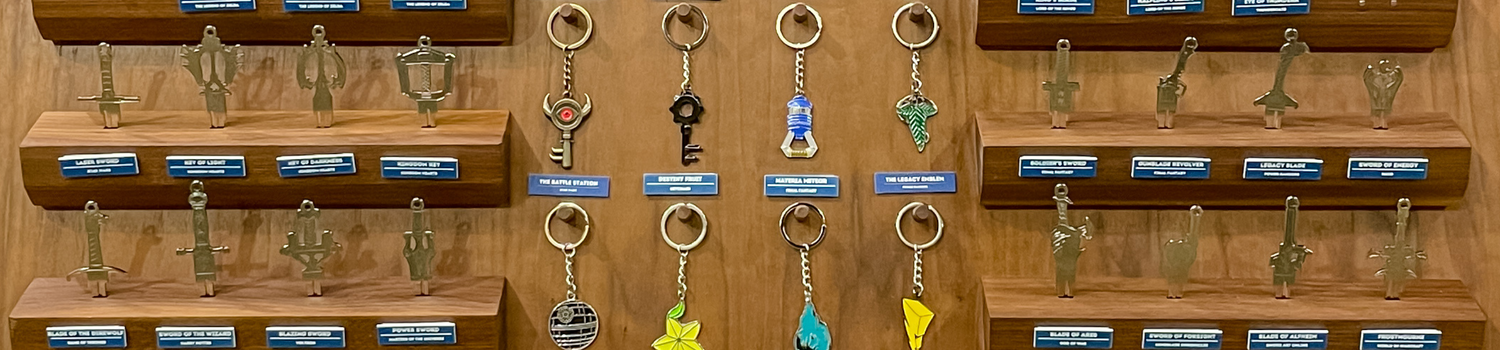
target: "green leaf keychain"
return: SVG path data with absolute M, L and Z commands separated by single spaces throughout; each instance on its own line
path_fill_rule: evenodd
M 937 37 L 940 28 L 936 14 L 929 9 L 922 2 L 912 2 L 903 6 L 896 11 L 891 23 L 891 28 L 897 41 L 912 52 L 911 93 L 898 101 L 895 106 L 899 118 L 908 126 L 919 153 L 923 152 L 929 141 L 929 134 L 927 128 L 927 119 L 938 114 L 938 109 L 934 102 L 927 98 L 921 90 L 923 84 L 920 78 L 921 74 L 918 68 L 921 60 L 920 50 L 931 45 Z M 924 41 L 917 43 L 909 42 L 901 36 L 897 26 L 904 14 L 914 14 L 923 13 L 932 20 L 932 32 Z M 918 7 L 925 11 L 916 11 Z M 919 19 L 924 17 L 913 17 Z

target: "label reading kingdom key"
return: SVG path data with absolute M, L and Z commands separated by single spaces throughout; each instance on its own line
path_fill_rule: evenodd
M 459 163 L 456 158 L 446 157 L 381 157 L 382 177 L 389 179 L 416 179 L 439 180 L 459 180 Z
M 47 334 L 49 347 L 56 349 L 79 348 L 127 348 L 126 326 L 116 325 L 108 326 L 73 326 L 47 327 L 45 330 Z
M 1247 158 L 1244 162 L 1243 178 L 1247 180 L 1320 180 L 1323 161 L 1319 159 L 1281 158 Z
M 157 343 L 158 348 L 172 349 L 232 348 L 236 348 L 236 338 L 235 327 L 156 327 Z
M 1040 326 L 1034 328 L 1033 348 L 1042 349 L 1112 349 L 1113 329 L 1108 327 L 1056 327 Z
M 139 174 L 139 168 L 136 153 L 110 153 L 108 154 L 86 154 L 66 155 L 58 158 L 62 176 L 66 178 L 74 178 L 108 176 L 126 176 Z
M 284 178 L 315 176 L 348 175 L 356 172 L 354 153 L 341 153 L 339 154 L 329 154 L 286 156 L 277 157 L 279 175 Z
M 1020 0 L 1018 3 L 1018 13 L 1024 15 L 1033 14 L 1094 15 L 1094 4 L 1095 0 Z
M 345 348 L 345 328 L 340 326 L 282 326 L 280 327 L 266 327 L 267 345 L 270 348 Z
M 1142 349 L 1148 350 L 1163 349 L 1190 349 L 1217 350 L 1222 348 L 1222 330 L 1216 329 L 1144 329 L 1142 339 Z
M 1299 349 L 1320 350 L 1327 349 L 1328 330 L 1250 330 L 1248 336 L 1249 340 L 1248 349 L 1253 350 L 1288 349 Z
M 1426 180 L 1428 172 L 1428 159 L 1424 158 L 1349 158 L 1347 178 L 1353 180 Z
M 1027 155 L 1019 157 L 1019 176 L 1025 178 L 1094 178 L 1097 173 L 1097 157 L 1089 156 L 1060 156 Z
M 1360 350 L 1386 350 L 1395 349 L 1418 350 L 1440 350 L 1442 331 L 1435 329 L 1384 329 L 1380 330 L 1362 330 L 1361 335 Z
M 447 345 L 456 344 L 456 325 L 452 322 L 431 322 L 429 323 L 387 323 L 377 324 L 377 329 L 380 345 L 384 346 L 395 345 Z

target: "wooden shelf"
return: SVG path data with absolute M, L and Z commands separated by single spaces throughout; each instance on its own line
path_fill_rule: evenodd
M 321 208 L 409 208 L 411 197 L 423 197 L 430 208 L 504 207 L 509 204 L 509 158 L 505 141 L 510 112 L 502 110 L 440 111 L 435 128 L 421 128 L 414 111 L 337 111 L 333 127 L 318 130 L 309 111 L 230 111 L 227 128 L 209 129 L 206 111 L 126 112 L 119 129 L 102 129 L 98 115 L 86 112 L 44 112 L 21 143 L 20 151 L 24 184 L 33 203 L 48 209 L 77 210 L 88 200 L 98 201 L 103 209 L 186 209 L 191 179 L 169 177 L 165 157 L 175 155 L 243 155 L 246 163 L 246 178 L 205 178 L 210 208 L 255 209 L 294 208 L 304 199 L 311 199 Z M 111 153 L 136 152 L 139 162 L 140 175 L 75 178 L 63 178 L 58 158 L 65 155 Z M 386 156 L 458 158 L 460 166 L 458 180 L 419 180 L 382 178 L 380 158 Z M 357 172 L 353 175 L 282 178 L 278 172 L 276 158 L 282 156 L 354 152 Z
M 306 297 L 307 282 L 289 276 L 284 279 L 247 281 L 225 280 L 216 298 L 201 298 L 197 284 L 184 281 L 119 279 L 110 285 L 111 295 L 107 298 L 93 298 L 81 282 L 68 282 L 61 278 L 39 278 L 32 281 L 10 314 L 11 350 L 48 349 L 46 326 L 125 325 L 129 349 L 156 349 L 155 328 L 159 326 L 234 326 L 240 349 L 266 349 L 266 326 L 344 326 L 346 333 L 346 349 L 409 349 L 414 347 L 378 346 L 375 324 L 389 322 L 452 322 L 456 324 L 457 344 L 441 346 L 445 349 L 496 349 L 502 347 L 504 279 L 499 277 L 438 277 L 433 282 L 431 296 L 416 297 L 413 282 L 404 278 L 346 280 L 330 279 L 324 281 L 325 294 L 321 297 Z
M 99 1 L 75 0 L 31 0 L 37 25 L 43 38 L 60 45 L 95 45 L 102 41 L 117 45 L 174 45 L 199 43 L 204 26 L 215 25 L 225 44 L 268 45 L 302 45 L 311 41 L 311 27 L 323 24 L 328 30 L 328 40 L 339 45 L 377 45 L 416 46 L 416 40 L 423 35 L 431 36 L 437 45 L 509 45 L 513 43 L 513 0 L 468 0 L 468 9 L 460 11 L 438 10 L 393 10 L 389 0 L 360 0 L 360 12 L 284 12 L 282 0 L 256 0 L 256 11 L 244 11 L 182 13 L 176 0 L 121 0 Z
M 1175 129 L 1158 130 L 1152 113 L 1077 113 L 1067 129 L 1050 129 L 1050 118 L 1046 112 L 1024 113 L 977 112 L 975 116 L 982 175 L 981 204 L 993 209 L 1054 209 L 1053 184 L 1067 183 L 1076 208 L 1184 208 L 1196 204 L 1209 209 L 1281 209 L 1287 196 L 1298 195 L 1303 209 L 1393 209 L 1398 198 L 1409 197 L 1417 209 L 1439 209 L 1460 204 L 1469 181 L 1471 145 L 1453 120 L 1445 113 L 1422 113 L 1389 117 L 1390 130 L 1373 130 L 1366 115 L 1292 114 L 1284 118 L 1282 130 L 1265 130 L 1262 116 L 1255 114 L 1178 114 Z M 1410 157 L 1430 159 L 1426 180 L 1351 180 L 1346 177 L 1349 157 Z M 1321 181 L 1244 180 L 1244 159 L 1257 157 L 1316 158 L 1324 161 Z M 1203 157 L 1212 159 L 1209 179 L 1132 179 L 1131 167 L 1134 156 Z M 1022 178 L 1019 173 L 1021 155 L 1078 155 L 1098 157 L 1096 178 Z
M 982 287 L 989 321 L 989 349 L 1014 349 L 1031 348 L 1034 326 L 1102 326 L 1114 328 L 1114 349 L 1140 349 L 1143 328 L 1217 328 L 1223 331 L 1222 349 L 1245 349 L 1249 329 L 1328 329 L 1328 349 L 1358 349 L 1361 329 L 1425 328 L 1442 330 L 1442 349 L 1453 350 L 1481 349 L 1485 335 L 1486 316 L 1461 282 L 1456 280 L 1418 280 L 1409 285 L 1400 301 L 1386 301 L 1382 283 L 1299 281 L 1292 289 L 1292 299 L 1274 299 L 1270 280 L 1201 280 L 1190 284 L 1183 299 L 1166 299 L 1166 281 L 1159 279 L 1093 278 L 1081 277 L 1073 299 L 1057 298 L 1052 280 L 984 278 Z
M 1283 32 L 1287 27 L 1299 28 L 1301 40 L 1309 43 L 1313 52 L 1429 52 L 1448 45 L 1456 24 L 1458 0 L 1401 0 L 1395 8 L 1384 0 L 1370 0 L 1368 7 L 1360 7 L 1357 1 L 1312 1 L 1309 15 L 1233 17 L 1231 1 L 1203 1 L 1204 12 L 1190 14 L 1126 15 L 1127 1 L 1096 0 L 1094 15 L 1018 15 L 1018 0 L 977 0 L 976 44 L 985 50 L 1053 50 L 1058 39 L 1070 39 L 1074 50 L 1140 50 L 1179 51 L 1184 37 L 1195 36 L 1201 41 L 1200 51 L 1253 51 L 1276 52 L 1284 42 Z

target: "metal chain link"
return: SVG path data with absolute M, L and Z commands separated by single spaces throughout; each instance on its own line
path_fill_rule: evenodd
M 567 248 L 563 249 L 565 257 L 566 281 L 569 287 L 567 294 L 567 301 L 577 300 L 576 292 L 578 288 L 575 282 L 575 278 L 573 270 L 574 261 L 574 257 L 576 253 L 576 249 Z
M 812 304 L 812 297 L 813 287 L 811 283 L 811 278 L 810 261 L 808 257 L 810 247 L 805 245 L 800 249 L 801 263 L 802 283 L 805 288 L 804 297 L 805 304 Z
M 423 90 L 423 92 L 428 92 L 432 91 L 432 64 L 422 64 L 422 73 L 421 87 Z
M 912 71 L 911 76 L 912 82 L 911 87 L 912 95 L 918 97 L 923 96 L 921 89 L 923 85 L 921 78 L 921 74 L 919 70 L 919 65 L 921 61 L 920 53 L 916 50 L 912 50 Z
M 562 94 L 563 98 L 571 98 L 573 89 L 572 86 L 573 81 L 572 72 L 573 58 L 575 51 L 573 50 L 565 50 L 566 53 L 564 58 L 563 75 L 563 92 Z
M 795 74 L 796 72 L 796 84 L 795 95 L 805 95 L 804 87 L 805 73 L 805 68 L 804 64 L 805 60 L 805 49 L 799 49 L 796 53 L 795 65 L 796 67 Z
M 913 280 L 914 286 L 913 290 L 915 298 L 920 298 L 925 288 L 922 273 L 923 273 L 922 260 L 923 250 L 919 249 L 915 250 L 913 266 Z
M 691 90 L 691 84 L 690 61 L 689 51 L 693 49 L 691 44 L 685 44 L 686 50 L 682 50 L 683 70 L 682 75 L 684 79 L 681 85 L 681 89 L 686 92 Z
M 688 287 L 686 283 L 685 267 L 687 262 L 688 251 L 680 251 L 679 267 L 678 272 L 678 277 L 677 281 L 678 285 L 678 291 L 677 293 L 680 303 L 685 303 L 685 298 Z

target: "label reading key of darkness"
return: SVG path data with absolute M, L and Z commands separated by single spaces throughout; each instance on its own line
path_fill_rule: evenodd
M 236 338 L 235 327 L 156 327 L 157 343 L 158 348 L 171 349 L 231 348 L 236 348 Z
M 1247 180 L 1320 180 L 1323 161 L 1319 159 L 1273 158 L 1246 158 L 1244 164 L 1243 178 Z
M 1096 176 L 1097 170 L 1097 157 L 1089 156 L 1049 156 L 1027 155 L 1019 157 L 1019 176 L 1025 178 L 1092 178 Z
M 64 178 L 75 178 L 105 176 L 126 176 L 139 174 L 139 168 L 136 153 L 111 153 L 109 154 L 86 154 L 66 155 L 58 158 L 61 169 L 61 173 Z
M 764 192 L 766 197 L 804 197 L 835 198 L 839 196 L 840 180 L 837 175 L 764 175 Z
M 198 12 L 233 11 L 239 11 L 256 10 L 255 0 L 179 0 L 179 7 L 181 12 L 189 13 Z
M 49 348 L 59 349 L 70 348 L 123 348 L 127 347 L 126 336 L 126 327 L 119 325 L 110 326 L 78 326 L 46 327 Z
M 1253 16 L 1276 15 L 1304 15 L 1310 13 L 1310 4 L 1311 0 L 1233 0 L 1233 16 Z
M 1032 14 L 1055 14 L 1090 15 L 1094 14 L 1094 4 L 1095 0 L 1020 0 L 1018 3 L 1018 13 L 1023 15 Z
M 289 327 L 267 327 L 267 347 L 272 348 L 345 348 L 345 328 L 340 326 L 312 326 L 304 327 L 293 326 Z
M 166 156 L 168 174 L 172 177 L 179 178 L 238 177 L 246 177 L 246 169 L 244 156 Z
M 1425 158 L 1349 158 L 1347 178 L 1353 180 L 1423 180 L 1427 178 L 1429 160 Z
M 648 196 L 708 196 L 719 195 L 719 176 L 715 173 L 648 173 L 643 176 L 643 186 L 644 194 Z
M 359 12 L 359 0 L 283 0 L 284 4 L 284 11 L 289 12 Z
M 1248 350 L 1285 349 L 1302 349 L 1321 350 L 1327 348 L 1328 330 L 1249 330 L 1249 339 Z
M 1048 327 L 1040 326 L 1034 328 L 1033 347 L 1041 349 L 1058 349 L 1067 348 L 1090 349 L 1112 349 L 1113 329 L 1108 327 Z
M 281 177 L 286 178 L 312 176 L 347 175 L 356 173 L 354 153 L 341 153 L 339 154 L 327 154 L 288 156 L 277 157 L 278 170 Z
M 1399 349 L 1422 350 L 1440 350 L 1442 331 L 1435 329 L 1391 329 L 1387 330 L 1363 330 L 1361 334 L 1360 350 L 1380 350 Z
M 1204 0 L 1127 0 L 1128 10 L 1128 15 L 1172 14 L 1187 13 L 1199 13 L 1204 12 Z
M 605 198 L 609 197 L 610 185 L 610 178 L 606 176 L 586 176 L 542 174 L 530 174 L 528 178 L 528 194 L 532 196 L 579 197 L 590 197 Z
M 399 10 L 467 10 L 467 0 L 392 0 L 392 9 Z
M 383 346 L 394 345 L 447 345 L 456 344 L 456 324 L 451 322 L 431 322 L 427 323 L 388 323 L 376 324 L 379 338 L 379 344 Z
M 441 180 L 459 180 L 459 164 L 457 158 L 443 157 L 381 157 L 382 178 L 391 179 L 418 179 Z
M 1215 350 L 1221 349 L 1222 343 L 1222 330 L 1216 329 L 1144 329 L 1142 339 L 1142 349 L 1148 350 L 1163 349 L 1192 349 Z
M 904 194 L 927 193 L 956 193 L 956 172 L 876 172 L 874 176 L 875 194 Z
M 1132 178 L 1139 179 L 1208 179 L 1211 162 L 1211 158 L 1179 157 L 1132 157 Z

